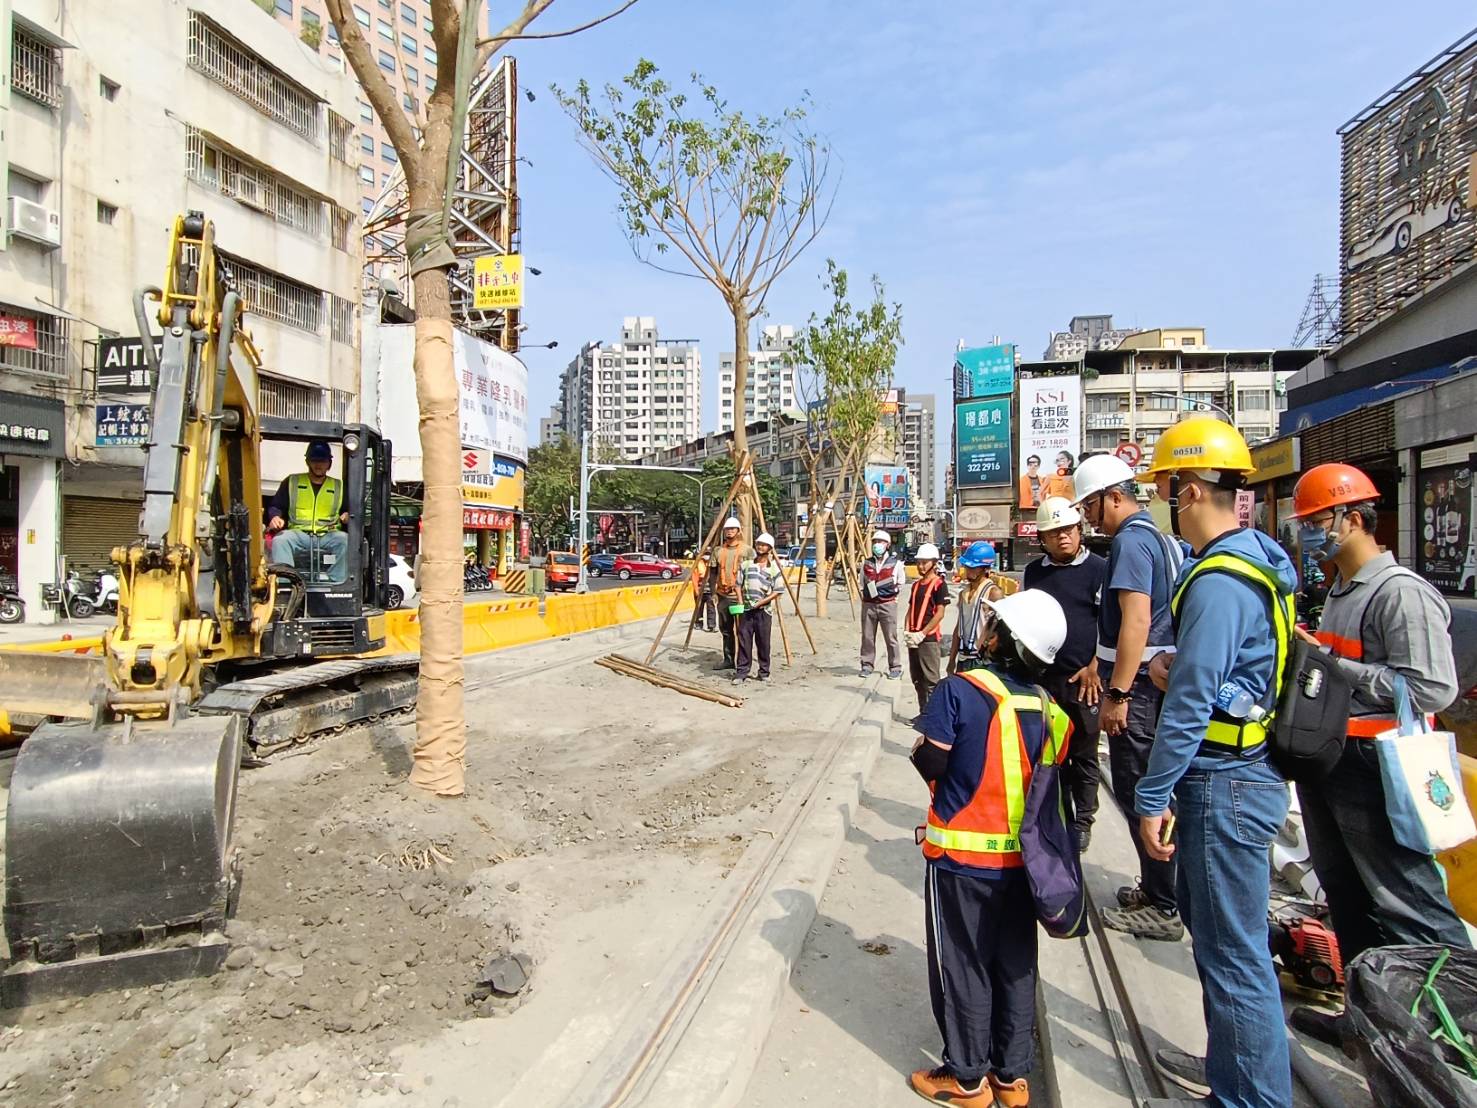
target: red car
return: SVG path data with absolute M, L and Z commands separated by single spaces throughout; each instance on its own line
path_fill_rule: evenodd
M 684 568 L 676 563 L 645 553 L 632 552 L 618 555 L 614 563 L 614 574 L 624 581 L 634 577 L 659 577 L 663 580 L 670 580 L 681 575 Z

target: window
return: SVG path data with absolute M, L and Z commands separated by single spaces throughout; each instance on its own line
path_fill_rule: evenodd
M 438 64 L 437 51 L 428 45 L 424 52 L 424 58 L 427 64 L 434 67 Z
M 379 51 L 378 56 L 378 63 L 381 68 L 393 74 L 395 71 L 395 60 L 393 56 L 385 51 Z
M 354 335 L 354 302 L 330 293 L 331 330 L 332 340 L 346 344 L 352 344 Z M 335 396 L 340 395 L 335 389 Z
M 97 200 L 97 221 L 102 224 L 109 225 L 113 225 L 118 213 L 118 207 L 101 200 Z
M 426 91 L 433 92 L 435 88 L 435 78 L 433 72 L 427 72 L 424 81 Z
M 12 28 L 11 87 L 17 92 L 50 108 L 60 108 L 62 100 L 61 69 L 61 51 L 17 24 Z
M 190 12 L 188 65 L 217 83 L 260 112 L 310 141 L 317 142 L 319 135 L 319 114 L 317 102 L 309 93 L 224 33 L 198 13 Z
M 374 170 L 368 166 L 361 166 L 359 170 L 359 176 L 362 182 L 373 187 L 376 179 Z
M 1182 405 L 1178 396 L 1171 394 L 1152 394 L 1141 397 L 1142 409 L 1152 411 L 1174 411 L 1179 409 Z
M 375 153 L 376 147 L 375 139 L 369 135 L 361 135 L 361 150 L 365 153 L 372 155 Z
M 276 11 L 285 16 L 290 17 L 293 13 L 293 0 L 275 0 Z
M 398 160 L 392 145 L 384 142 L 381 146 L 381 156 L 383 161 L 392 164 L 396 164 Z
M 8 175 L 8 194 L 12 197 L 18 197 L 36 203 L 44 203 L 51 182 L 33 177 L 21 172 L 12 166 Z
M 419 73 L 415 66 L 406 63 L 404 69 L 406 80 L 409 85 L 414 85 L 419 83 Z
M 411 56 L 418 56 L 418 42 L 412 37 L 402 33 L 401 38 L 401 45 L 404 51 Z
M 1087 414 L 1105 414 L 1126 411 L 1128 406 L 1128 397 L 1126 393 L 1088 395 L 1087 400 Z
M 222 252 L 228 262 L 238 289 L 255 314 L 306 332 L 317 334 L 321 329 L 323 310 L 323 293 L 316 289 Z
M 264 373 L 259 376 L 260 415 L 302 420 L 320 420 L 324 418 L 324 401 L 323 390 L 319 387 L 274 377 Z
M 349 211 L 334 205 L 332 215 L 332 228 L 331 243 L 337 249 L 347 252 L 349 248 L 350 233 L 352 225 L 352 217 Z
M 407 112 L 414 114 L 418 113 L 419 109 L 419 101 L 408 92 L 402 95 L 402 103 Z
M 314 237 L 321 237 L 324 232 L 323 201 L 275 172 L 228 151 L 194 128 L 187 128 L 187 175 L 199 183 L 261 211 L 277 221 Z
M 327 39 L 330 45 L 336 47 L 340 45 L 340 40 L 336 26 L 330 22 L 327 28 Z
M 69 331 L 66 318 L 34 313 L 7 305 L 0 305 L 0 313 L 33 321 L 37 344 L 34 349 L 0 344 L 0 369 L 14 370 L 62 379 L 66 377 Z M 14 29 L 19 34 L 20 27 Z
M 373 122 L 374 118 L 373 110 L 370 104 L 359 100 L 360 118 L 362 122 Z
M 365 30 L 369 30 L 371 26 L 371 18 L 369 12 L 355 4 L 354 9 L 355 19 Z
M 361 198 L 361 209 L 364 216 L 367 217 L 372 213 L 374 201 L 367 197 Z
M 328 113 L 329 131 L 329 143 L 330 155 L 336 160 L 344 164 L 348 164 L 349 139 L 352 132 L 350 121 L 329 109 Z
M 99 91 L 102 98 L 108 101 L 115 101 L 121 88 L 120 84 L 105 77 L 99 77 Z
M 1116 447 L 1121 440 L 1118 431 L 1088 431 L 1086 437 L 1087 447 L 1091 450 L 1108 450 Z
M 381 187 L 386 188 L 390 185 L 391 175 L 389 171 L 383 171 L 381 175 Z
M 409 4 L 401 3 L 400 13 L 402 21 L 412 28 L 415 28 L 417 24 L 417 17 L 413 8 Z
M 377 21 L 377 30 L 379 37 L 391 43 L 395 43 L 395 34 L 393 26 L 386 20 L 381 19 Z
M 434 29 L 433 17 L 428 12 L 423 18 L 423 30 L 428 34 L 432 33 Z
M 1264 389 L 1255 389 L 1251 390 L 1242 390 L 1238 395 L 1238 403 L 1241 410 L 1246 411 L 1269 411 L 1271 402 L 1269 391 Z

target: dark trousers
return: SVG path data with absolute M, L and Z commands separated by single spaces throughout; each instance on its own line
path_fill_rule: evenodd
M 1141 668 L 1132 683 L 1125 730 L 1116 735 L 1108 735 L 1109 761 L 1114 797 L 1129 823 L 1130 836 L 1139 859 L 1141 884 L 1148 903 L 1165 911 L 1176 910 L 1176 866 L 1174 861 L 1160 862 L 1149 856 L 1138 833 L 1138 818 L 1134 803 L 1134 792 L 1139 781 L 1146 772 L 1162 701 L 1162 694 L 1149 679 L 1145 668 Z M 1111 683 L 1112 663 L 1099 661 L 1099 670 L 1105 687 Z
M 729 606 L 737 602 L 737 597 L 727 597 L 719 595 L 717 599 L 718 617 L 718 624 L 722 640 L 723 658 L 726 666 L 732 667 L 735 662 L 737 617 L 729 611 Z
M 716 630 L 719 624 L 716 602 L 712 591 L 704 590 L 695 605 L 692 618 L 693 626 L 709 632 Z
M 942 663 L 941 642 L 934 640 L 926 640 L 918 646 L 909 648 L 909 660 L 910 676 L 917 698 L 920 714 L 925 708 L 933 690 L 942 678 Z
M 1099 732 L 1097 708 L 1083 704 L 1079 698 L 1080 684 L 1069 683 L 1068 676 L 1052 674 L 1042 684 L 1068 716 L 1072 726 L 1072 736 L 1067 757 L 1062 765 L 1063 794 L 1069 805 L 1068 818 L 1080 830 L 1090 828 L 1094 821 L 1098 803 L 1101 768 L 1098 758 Z
M 1395 840 L 1388 817 L 1378 755 L 1373 741 L 1349 739 L 1333 772 L 1322 783 L 1297 785 L 1313 868 L 1323 887 L 1345 965 L 1370 947 L 1412 944 L 1442 944 L 1465 949 L 1471 946 L 1463 923 L 1453 909 L 1434 858 L 1403 847 Z
M 996 880 L 965 876 L 929 863 L 926 867 L 925 892 L 926 934 L 931 1004 L 944 1043 L 943 1060 L 962 1084 L 972 1085 L 991 1071 L 1006 1083 L 1028 1075 L 1033 1067 L 1037 973 L 1037 927 L 1034 903 L 1024 870 L 1008 871 Z
M 743 678 L 748 677 L 752 663 L 757 659 L 759 677 L 766 678 L 770 675 L 772 616 L 767 608 L 755 610 L 748 610 L 738 617 L 737 677 Z

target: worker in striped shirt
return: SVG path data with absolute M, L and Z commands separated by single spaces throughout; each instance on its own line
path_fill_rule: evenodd
M 781 570 L 773 553 L 774 537 L 767 532 L 759 535 L 755 541 L 755 557 L 741 562 L 737 582 L 743 611 L 738 614 L 738 634 L 736 672 L 733 683 L 739 686 L 748 680 L 751 667 L 757 661 L 757 680 L 767 682 L 770 678 L 772 620 L 771 605 L 782 591 Z

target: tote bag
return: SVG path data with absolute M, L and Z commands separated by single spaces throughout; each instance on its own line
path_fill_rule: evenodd
M 1458 846 L 1477 835 L 1477 830 L 1464 791 L 1453 733 L 1430 729 L 1424 717 L 1414 713 L 1404 676 L 1395 677 L 1396 727 L 1375 739 L 1389 817 L 1396 841 L 1410 850 L 1429 855 Z

